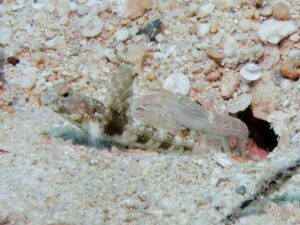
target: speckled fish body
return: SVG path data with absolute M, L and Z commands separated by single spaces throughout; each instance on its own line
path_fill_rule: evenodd
M 49 91 L 44 95 L 43 100 L 45 104 L 87 133 L 91 138 L 92 142 L 98 141 L 100 138 L 118 145 L 132 148 L 149 149 L 160 151 L 178 150 L 183 151 L 192 151 L 194 147 L 195 142 L 194 138 L 188 135 L 185 137 L 178 136 L 169 130 L 144 121 L 139 120 L 134 117 L 132 95 L 133 97 L 133 83 L 135 78 L 135 74 L 131 66 L 123 64 L 119 66 L 118 72 L 113 76 L 108 89 L 109 89 L 105 104 L 93 99 L 75 92 L 70 89 L 63 87 Z M 144 103 L 137 103 L 139 109 L 145 109 L 146 111 L 154 105 L 159 105 L 159 107 L 166 107 L 168 116 L 172 118 L 172 125 L 178 124 L 185 129 L 195 130 L 220 143 L 225 150 L 231 149 L 225 138 L 233 136 L 239 140 L 239 146 L 243 151 L 247 139 L 248 131 L 247 127 L 244 123 L 237 119 L 229 116 L 219 114 L 205 110 L 204 108 L 188 98 L 183 96 L 177 96 L 167 91 L 163 90 L 158 93 L 146 96 Z
M 195 143 L 193 139 L 189 138 L 184 138 L 174 134 L 164 129 L 154 127 L 132 118 L 130 114 L 130 98 L 132 95 L 132 83 L 135 76 L 131 67 L 126 65 L 121 65 L 118 71 L 112 79 L 110 87 L 111 94 L 107 96 L 106 105 L 92 98 L 80 94 L 70 89 L 63 86 L 54 88 L 48 91 L 43 95 L 42 100 L 46 106 L 50 108 L 55 112 L 59 114 L 85 132 L 89 136 L 91 141 L 96 143 L 99 139 L 111 142 L 119 146 L 133 148 L 145 149 L 150 149 L 162 152 L 171 150 L 182 151 L 192 151 Z

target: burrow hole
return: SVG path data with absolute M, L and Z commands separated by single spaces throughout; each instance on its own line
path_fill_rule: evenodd
M 257 146 L 269 152 L 271 152 L 278 144 L 278 137 L 271 126 L 267 121 L 256 118 L 253 115 L 250 105 L 247 109 L 241 112 L 237 113 L 236 117 L 243 121 L 247 126 L 249 130 L 249 138 L 252 138 L 255 142 Z

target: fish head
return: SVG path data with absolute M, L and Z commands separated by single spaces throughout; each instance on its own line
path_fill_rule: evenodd
M 58 85 L 55 87 L 49 88 L 41 97 L 43 105 L 50 109 L 64 118 L 77 125 L 82 125 L 87 123 L 92 120 L 99 119 L 99 121 L 105 112 L 105 106 L 100 102 L 92 98 L 88 97 L 73 90 L 69 87 L 65 85 Z

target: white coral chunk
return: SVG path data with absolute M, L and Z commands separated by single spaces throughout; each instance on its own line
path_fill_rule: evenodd
M 258 34 L 261 41 L 266 42 L 277 45 L 281 40 L 291 34 L 297 30 L 296 26 L 292 23 L 288 21 L 279 21 L 271 19 L 270 20 L 266 20 L 260 27 L 258 31 Z

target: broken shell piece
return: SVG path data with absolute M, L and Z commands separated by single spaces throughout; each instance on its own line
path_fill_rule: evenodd
M 210 29 L 210 25 L 206 23 L 202 23 L 198 25 L 197 36 L 199 37 L 203 37 L 207 35 L 209 33 Z
M 260 67 L 258 65 L 251 63 L 250 63 L 243 66 L 240 71 L 240 75 L 242 78 L 242 80 L 248 83 L 254 81 L 258 80 L 261 77 L 262 73 Z
M 285 63 L 280 66 L 280 73 L 282 77 L 291 79 L 292 80 L 298 80 L 300 77 L 300 60 L 294 60 Z
M 248 94 L 243 94 L 233 100 L 228 102 L 227 108 L 229 113 L 234 113 L 234 114 L 238 112 L 243 111 L 250 105 L 252 100 L 252 96 Z
M 128 30 L 126 29 L 121 29 L 115 32 L 115 37 L 117 41 L 124 41 L 128 39 L 130 35 Z
M 180 93 L 178 94 L 186 95 L 189 93 L 190 87 L 190 82 L 188 78 L 185 75 L 178 73 L 174 74 L 172 74 L 168 76 L 164 82 L 164 83 L 163 87 L 168 90 L 175 94 Z

